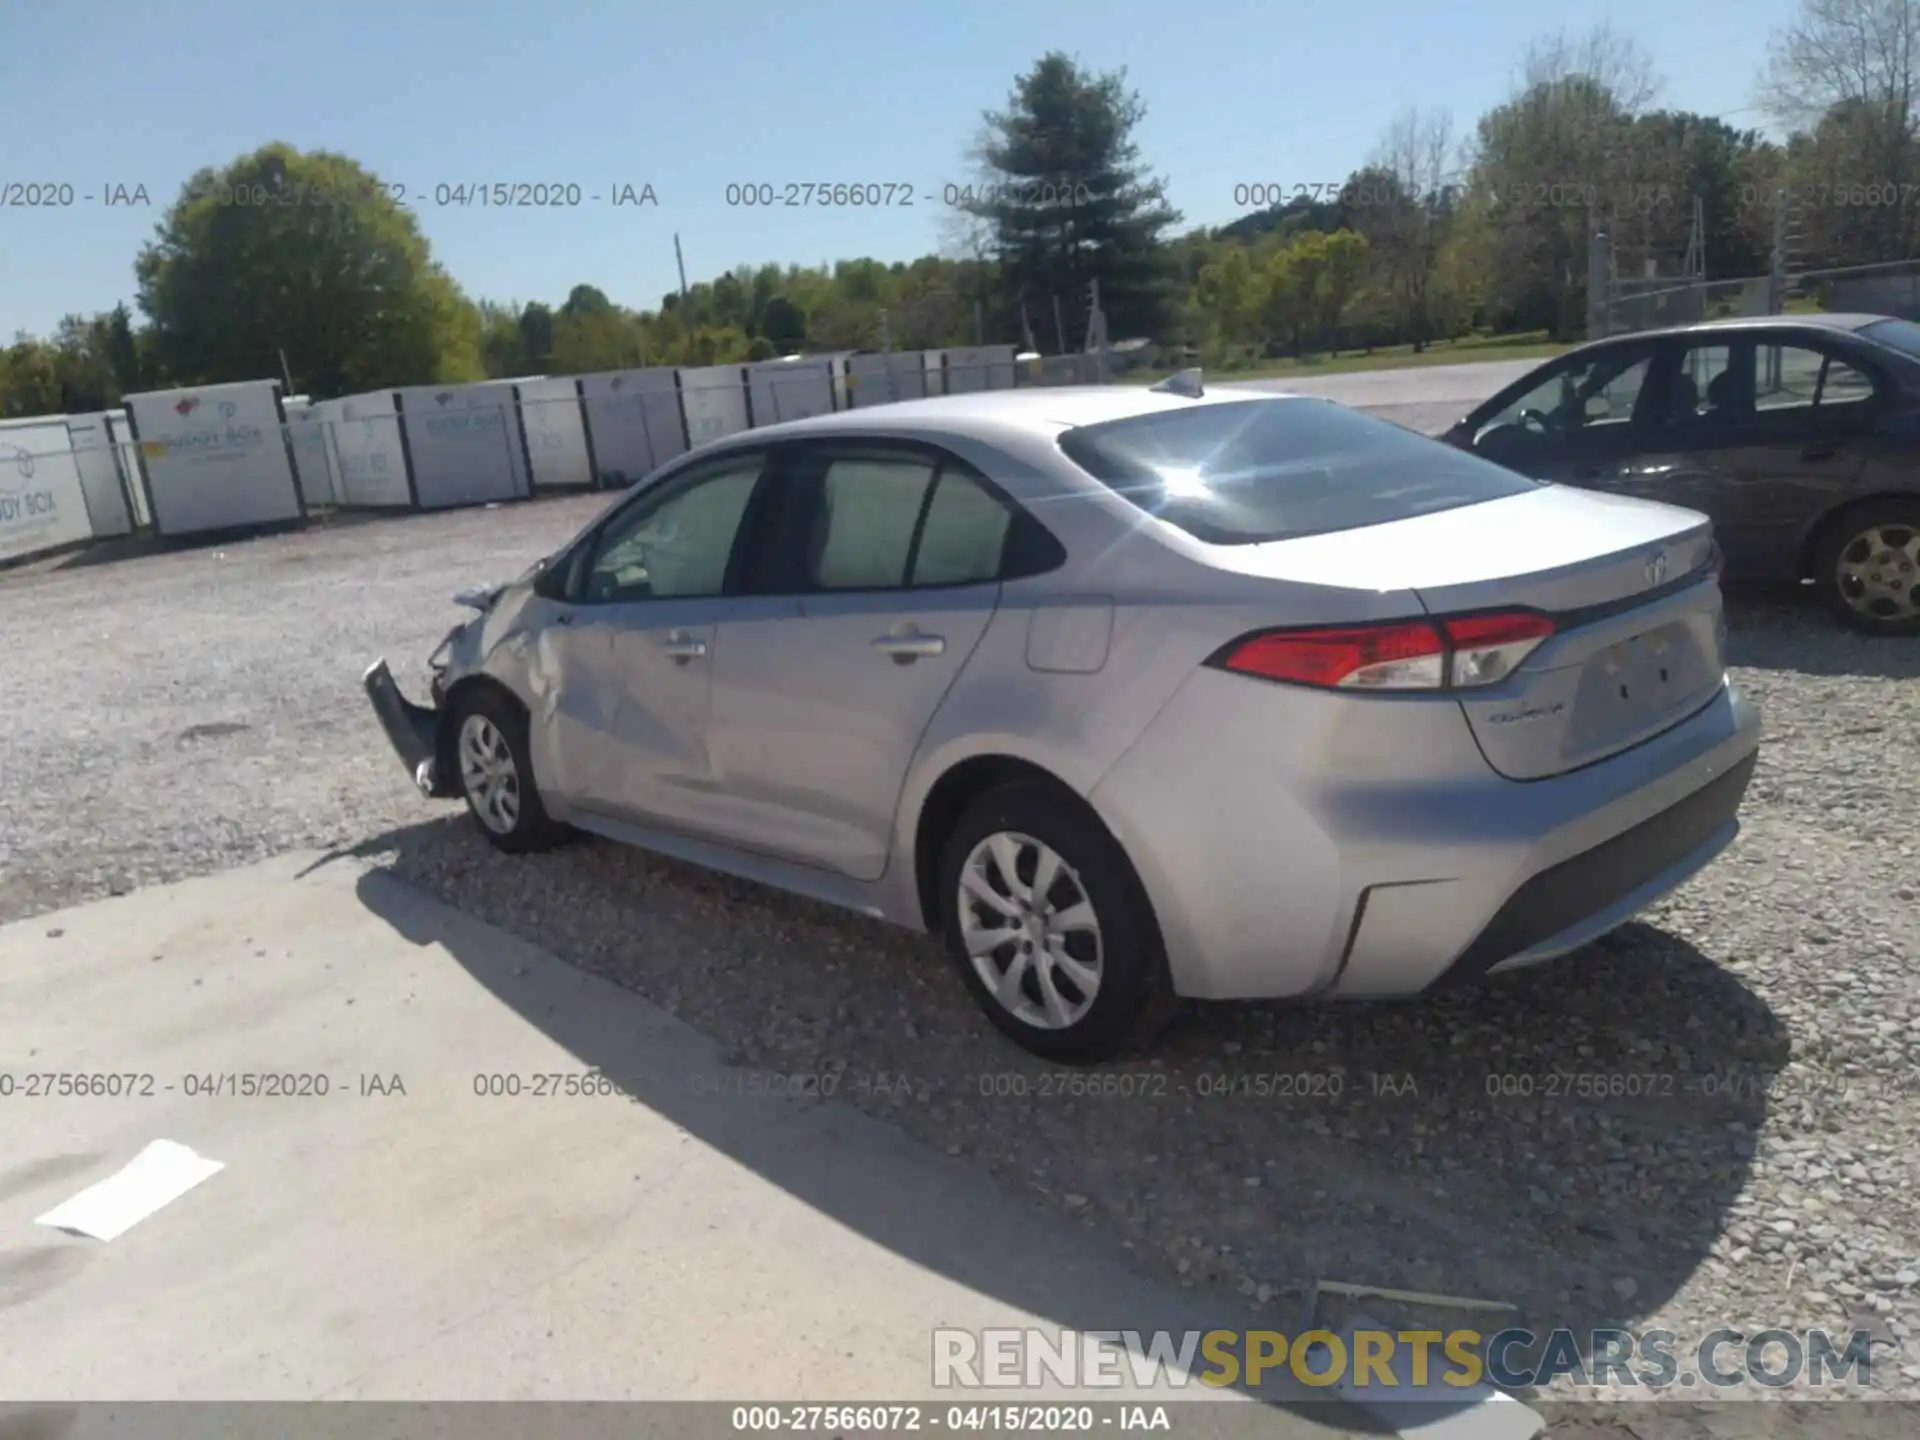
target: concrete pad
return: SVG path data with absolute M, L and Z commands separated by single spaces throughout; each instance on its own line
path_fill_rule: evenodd
M 0 1126 L 0 1398 L 51 1403 L 85 1400 L 1032 1400 L 1040 1393 L 933 1390 L 930 1328 L 1030 1325 L 1149 1330 L 1272 1325 L 1272 1319 L 1208 1308 L 1135 1272 L 1098 1238 L 1005 1192 L 983 1175 L 840 1103 L 756 1095 L 705 1039 L 659 1009 L 354 861 L 303 854 L 0 927 Z M 32 1218 L 119 1167 L 157 1137 L 188 1145 L 226 1167 L 108 1244 L 34 1227 Z M 1236 1434 L 1339 1435 L 1379 1428 L 1326 1405 L 1290 1381 L 1261 1386 L 1262 1406 L 1232 1396 Z M 593 1067 L 617 1082 L 620 1094 L 564 1093 L 534 1096 L 539 1076 L 578 1077 Z M 516 1077 L 520 1096 L 490 1095 L 490 1077 Z

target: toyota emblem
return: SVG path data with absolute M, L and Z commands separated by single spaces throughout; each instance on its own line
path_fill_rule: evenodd
M 1657 586 L 1664 582 L 1668 572 L 1669 563 L 1667 553 L 1663 550 L 1654 553 L 1646 562 L 1645 571 L 1649 586 Z

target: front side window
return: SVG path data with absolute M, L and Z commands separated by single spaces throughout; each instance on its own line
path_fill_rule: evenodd
M 1210 544 L 1256 543 L 1361 527 L 1511 496 L 1537 489 L 1536 481 L 1390 422 L 1316 398 L 1278 397 L 1196 404 L 1067 430 L 1057 444 L 1076 465 L 1136 506 Z
M 657 494 L 639 498 L 600 531 L 582 581 L 581 600 L 589 604 L 665 598 L 698 598 L 722 595 L 736 537 L 765 460 L 752 452 L 665 482 Z
M 1482 422 L 1473 439 L 1476 446 L 1501 431 L 1518 429 L 1553 438 L 1566 439 L 1631 423 L 1651 368 L 1652 353 L 1643 349 L 1603 351 L 1591 357 L 1564 362 Z

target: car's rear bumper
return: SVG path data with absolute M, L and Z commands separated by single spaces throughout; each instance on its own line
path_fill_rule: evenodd
M 1729 845 L 1738 833 L 1737 811 L 1758 762 L 1757 749 L 1719 776 L 1674 805 L 1609 840 L 1530 877 L 1509 898 L 1483 930 L 1434 983 L 1434 989 L 1467 984 L 1495 972 L 1518 968 L 1565 954 L 1607 933 L 1694 875 Z
M 437 763 L 440 711 L 408 702 L 395 681 L 385 660 L 380 658 L 363 674 L 363 683 L 376 717 L 388 740 L 423 796 L 444 797 L 453 794 Z
M 1510 781 L 1491 773 L 1455 708 L 1330 696 L 1210 674 L 1174 700 L 1089 797 L 1134 862 L 1158 919 L 1177 991 L 1200 998 L 1408 996 L 1573 950 L 1622 923 L 1695 873 L 1731 842 L 1758 746 L 1759 715 L 1730 684 L 1681 724 L 1617 756 L 1547 780 Z

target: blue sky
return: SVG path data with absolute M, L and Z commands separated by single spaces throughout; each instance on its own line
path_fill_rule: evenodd
M 1792 14 L 1792 0 L 1623 0 L 1593 9 L 1497 0 L 1442 5 L 1411 0 L 949 0 L 692 0 L 683 4 L 476 0 L 436 5 L 348 0 L 270 7 L 238 1 L 0 0 L 0 181 L 73 185 L 72 209 L 0 208 L 0 340 L 133 297 L 132 258 L 189 174 L 274 140 L 344 152 L 411 193 L 435 254 L 475 298 L 560 301 L 575 282 L 595 283 L 621 303 L 651 309 L 675 282 L 673 233 L 681 234 L 690 281 L 745 262 L 819 263 L 862 254 L 897 260 L 944 248 L 942 185 L 966 180 L 982 111 L 1002 105 L 1016 76 L 1049 48 L 1065 49 L 1096 70 L 1126 67 L 1150 111 L 1136 138 L 1189 223 L 1233 219 L 1235 185 L 1336 183 L 1365 159 L 1396 112 L 1409 103 L 1450 110 L 1460 131 L 1507 95 L 1529 39 L 1603 18 L 1644 45 L 1663 80 L 1662 101 L 1760 127 L 1752 86 L 1769 34 Z M 727 205 L 729 182 L 871 182 L 912 188 L 912 208 L 759 210 Z M 497 181 L 578 184 L 582 205 L 539 211 L 436 204 L 437 187 Z M 617 186 L 651 184 L 658 206 L 611 206 Z M 103 205 L 111 188 L 145 185 L 151 208 Z

